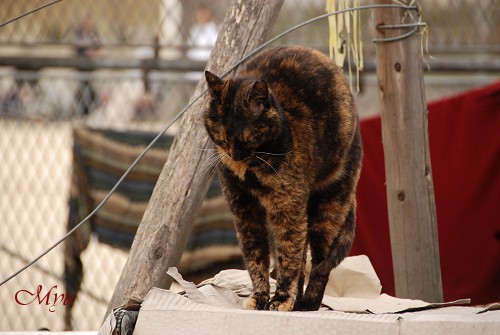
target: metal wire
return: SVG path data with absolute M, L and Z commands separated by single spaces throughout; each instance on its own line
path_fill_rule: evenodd
M 2 281 L 0 287 L 34 264 L 43 257 L 67 239 L 78 229 L 97 213 L 105 204 L 131 171 L 150 149 L 183 114 L 189 109 L 202 97 L 207 93 L 208 89 L 206 88 L 177 114 L 158 134 L 145 148 L 137 157 L 124 173 L 97 207 L 72 229 L 56 242 L 30 262 Z M 399 8 L 409 10 L 417 10 L 417 6 L 410 6 L 398 4 L 380 4 L 378 5 L 369 5 L 346 9 L 321 15 L 308 20 L 288 29 L 272 38 L 255 49 L 243 57 L 225 71 L 222 77 L 226 76 L 236 69 L 240 65 L 260 51 L 284 36 L 309 24 L 326 18 L 331 16 L 353 11 L 380 8 Z M 57 0 L 56 2 L 63 0 Z
M 376 30 L 390 29 L 413 28 L 408 32 L 404 34 L 398 36 L 386 38 L 378 38 L 372 39 L 372 42 L 376 43 L 387 42 L 391 42 L 401 40 L 406 38 L 412 35 L 418 31 L 419 27 L 425 27 L 427 23 L 421 22 L 417 22 L 413 23 L 405 24 L 381 25 L 377 25 Z
M 372 39 L 372 42 L 377 43 L 387 42 L 391 42 L 401 40 L 406 38 L 414 34 L 418 31 L 418 27 L 416 27 L 410 31 L 409 32 L 398 36 L 386 38 L 380 38 Z
M 396 29 L 400 28 L 417 27 L 426 26 L 427 24 L 423 22 L 418 22 L 414 23 L 404 24 L 384 25 L 379 25 L 378 24 L 377 29 Z
M 64 0 L 56 0 L 54 1 L 46 4 L 28 12 L 9 20 L 1 24 L 0 23 L 0 28 L 1 28 L 24 17 L 33 13 L 62 1 Z

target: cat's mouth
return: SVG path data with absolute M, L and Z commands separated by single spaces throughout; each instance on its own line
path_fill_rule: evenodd
M 253 157 L 251 156 L 245 157 L 235 156 L 229 155 L 229 156 L 233 161 L 237 162 L 241 162 L 249 160 Z
M 253 154 L 251 155 L 246 155 L 244 156 L 240 154 L 231 153 L 227 152 L 227 156 L 232 160 L 236 162 L 241 162 L 250 160 L 253 156 Z
M 269 161 L 267 156 L 271 155 L 272 156 L 283 156 L 286 154 L 275 154 L 261 151 L 237 152 L 233 152 L 225 151 L 225 155 L 226 155 L 228 159 L 235 163 L 243 164 L 249 168 L 253 168 L 263 166 L 269 166 L 274 169 Z
M 226 151 L 226 153 L 233 161 L 238 162 L 248 161 L 254 157 L 254 150 L 248 149 L 231 149 Z
M 233 162 L 243 164 L 250 168 L 255 167 L 257 167 L 263 164 L 263 159 L 256 154 L 257 153 L 252 153 L 251 155 L 243 156 L 245 157 L 237 156 L 235 158 L 233 154 L 233 156 L 228 154 L 228 156 Z

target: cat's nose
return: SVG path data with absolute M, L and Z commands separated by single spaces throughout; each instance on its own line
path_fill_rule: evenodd
M 240 161 L 244 159 L 244 157 L 238 152 L 234 152 L 231 154 L 231 158 L 235 161 Z
M 230 152 L 230 157 L 231 157 L 233 161 L 240 161 L 244 160 L 248 158 L 248 154 L 247 156 L 243 151 L 239 150 L 232 150 L 231 154 Z

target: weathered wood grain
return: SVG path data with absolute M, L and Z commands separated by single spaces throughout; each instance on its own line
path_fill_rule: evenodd
M 401 41 L 377 43 L 377 72 L 382 113 L 382 133 L 385 162 L 387 195 L 392 253 L 395 279 L 396 296 L 404 298 L 414 298 L 432 302 L 443 302 L 436 214 L 428 137 L 428 123 L 421 53 L 421 34 L 415 34 Z M 374 13 L 375 25 L 382 24 L 390 25 L 403 23 L 404 9 L 377 9 Z M 376 37 L 381 38 L 398 36 L 408 32 L 408 28 L 402 29 L 381 30 Z M 391 4 L 392 0 L 377 0 L 381 4 Z M 412 11 L 413 17 L 417 16 L 416 11 Z M 413 21 L 406 17 L 406 22 Z

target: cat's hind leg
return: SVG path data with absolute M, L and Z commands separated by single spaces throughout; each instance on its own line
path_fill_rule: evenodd
M 343 204 L 336 202 L 331 203 L 327 206 L 331 211 L 327 212 L 321 211 L 311 218 L 308 237 L 310 242 L 312 261 L 312 266 L 308 284 L 303 297 L 295 303 L 294 310 L 319 310 L 331 270 L 337 266 L 349 253 L 354 238 L 355 228 L 355 202 L 352 200 Z

